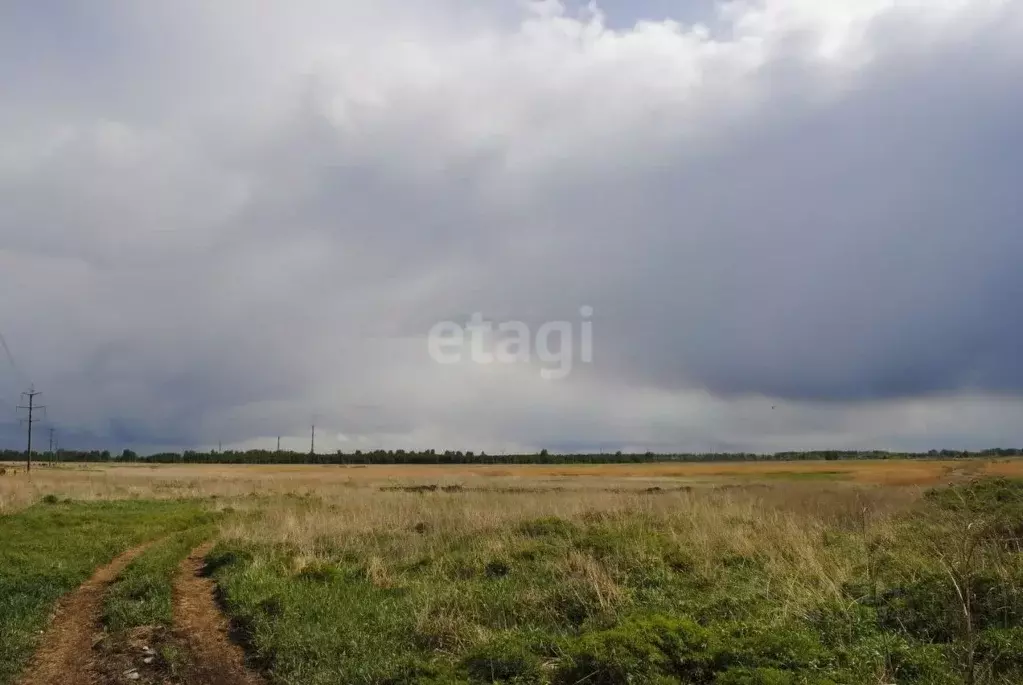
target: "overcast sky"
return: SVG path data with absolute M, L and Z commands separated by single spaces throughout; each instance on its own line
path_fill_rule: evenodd
M 317 422 L 320 448 L 751 450 L 1023 446 L 1023 194 L 1023 3 L 1019 0 L 605 0 L 605 4 L 468 0 L 106 2 L 14 0 L 0 4 L 0 325 L 17 367 L 0 357 L 0 447 L 22 446 L 14 405 L 21 390 L 34 381 L 66 446 L 159 450 L 217 445 L 307 448 L 309 424 Z M 475 311 L 494 322 L 523 321 L 534 336 L 545 321 L 566 321 L 578 347 L 585 322 L 592 330 L 593 358 L 558 381 L 541 377 L 545 362 L 439 364 L 429 356 L 428 333 L 439 321 L 465 322 Z

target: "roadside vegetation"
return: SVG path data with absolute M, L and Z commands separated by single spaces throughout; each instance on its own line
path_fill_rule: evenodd
M 16 513 L 0 517 L 0 685 L 10 683 L 29 658 L 57 599 L 82 583 L 99 567 L 130 547 L 209 521 L 204 505 L 195 501 L 135 501 L 71 502 L 50 494 L 41 502 Z

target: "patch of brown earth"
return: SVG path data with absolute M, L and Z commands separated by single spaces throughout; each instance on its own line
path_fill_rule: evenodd
M 243 649 L 231 640 L 229 623 L 216 602 L 214 581 L 204 576 L 205 557 L 213 543 L 206 543 L 195 550 L 182 562 L 174 582 L 174 638 L 186 646 L 188 651 L 187 676 L 183 679 L 190 685 L 263 685 L 264 679 L 246 667 Z
M 95 685 L 101 682 L 95 661 L 93 648 L 102 636 L 101 616 L 104 593 L 109 585 L 132 560 L 148 547 L 146 543 L 124 552 L 108 564 L 98 569 L 90 579 L 59 601 L 53 619 L 43 635 L 40 645 L 22 678 L 18 681 L 20 685 Z
M 160 626 L 140 626 L 121 634 L 107 634 L 96 647 L 96 668 L 100 683 L 119 683 L 132 682 L 138 685 L 189 685 L 184 675 L 187 671 L 187 652 L 171 633 L 170 629 Z

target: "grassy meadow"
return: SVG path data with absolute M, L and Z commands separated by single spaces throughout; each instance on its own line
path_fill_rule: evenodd
M 0 648 L 0 683 L 8 682 L 31 648 L 31 636 L 54 599 L 119 549 L 144 539 L 159 539 L 110 586 L 103 621 L 110 632 L 169 625 L 171 575 L 191 547 L 210 537 L 218 541 L 206 560 L 222 601 L 253 663 L 274 683 L 458 684 L 483 683 L 615 684 L 636 683 L 758 684 L 1023 683 L 1023 485 L 1023 461 L 894 461 L 487 467 L 72 466 L 11 474 L 0 479 L 0 603 L 12 603 L 18 587 L 46 587 L 11 629 L 0 611 L 0 635 L 23 634 L 15 649 Z M 62 548 L 80 525 L 104 531 L 72 544 L 87 546 L 89 555 Z

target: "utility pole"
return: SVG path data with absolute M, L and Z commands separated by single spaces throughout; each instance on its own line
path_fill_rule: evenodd
M 311 431 L 311 446 L 310 453 L 311 455 L 315 454 L 315 424 L 313 424 Z
M 56 429 L 50 426 L 49 431 L 49 447 L 48 451 L 49 455 L 49 459 L 51 466 L 54 462 L 54 449 L 55 435 Z
M 45 409 L 45 406 L 35 405 L 35 397 L 43 393 L 35 391 L 33 384 L 27 392 L 22 393 L 22 398 L 27 398 L 28 405 L 19 405 L 18 409 L 28 410 L 28 418 L 23 420 L 27 425 L 26 471 L 30 473 L 32 460 L 32 424 L 40 420 L 34 417 L 35 411 L 39 409 Z
M 277 436 L 277 446 L 276 453 L 279 457 L 281 451 L 280 444 L 281 439 L 280 436 Z

